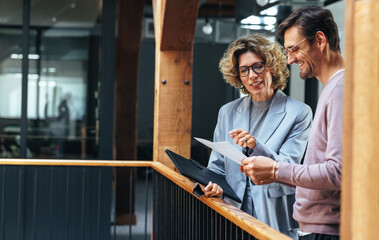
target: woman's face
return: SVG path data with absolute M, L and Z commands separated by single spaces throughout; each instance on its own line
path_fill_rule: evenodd
M 254 101 L 266 101 L 270 99 L 274 96 L 274 89 L 272 81 L 272 74 L 268 70 L 266 66 L 262 73 L 258 73 L 253 71 L 253 67 L 250 67 L 247 76 L 243 77 L 240 76 L 240 78 L 248 92 L 250 92 L 251 96 Z M 239 60 L 239 69 L 244 66 L 245 67 L 249 67 L 256 63 L 264 62 L 262 58 L 258 55 L 252 52 L 248 51 L 240 55 Z M 258 69 L 254 69 L 258 72 Z

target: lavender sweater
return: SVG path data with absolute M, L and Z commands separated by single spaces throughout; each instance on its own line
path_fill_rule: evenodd
M 343 110 L 343 93 L 344 71 L 342 70 L 334 74 L 324 86 L 319 99 L 314 119 L 309 136 L 308 146 L 304 161 L 304 165 L 300 165 L 281 162 L 278 171 L 278 178 L 279 182 L 296 186 L 296 201 L 294 205 L 294 219 L 298 221 L 301 231 L 306 232 L 334 235 L 339 235 L 340 211 L 341 175 L 342 162 L 341 159 L 342 152 Z

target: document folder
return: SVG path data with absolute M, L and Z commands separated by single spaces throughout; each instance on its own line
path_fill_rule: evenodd
M 181 174 L 195 181 L 204 185 L 204 186 L 208 185 L 209 181 L 218 184 L 223 190 L 223 194 L 228 197 L 240 203 L 241 201 L 234 191 L 230 186 L 223 175 L 217 173 L 203 166 L 198 162 L 192 159 L 187 159 L 167 149 L 165 151 Z

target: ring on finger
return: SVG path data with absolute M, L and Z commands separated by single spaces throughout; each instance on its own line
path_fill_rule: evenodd
M 247 144 L 247 140 L 248 141 L 246 137 L 244 137 L 245 144 L 246 142 Z

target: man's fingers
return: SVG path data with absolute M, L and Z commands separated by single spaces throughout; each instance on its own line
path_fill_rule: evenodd
M 251 158 L 245 158 L 241 160 L 241 164 L 244 166 L 248 164 L 250 162 L 249 159 Z
M 252 165 L 253 167 L 254 163 L 254 162 L 256 158 L 256 156 L 252 156 L 254 157 L 248 157 L 241 160 L 241 164 L 245 167 L 250 166 L 248 165 Z

